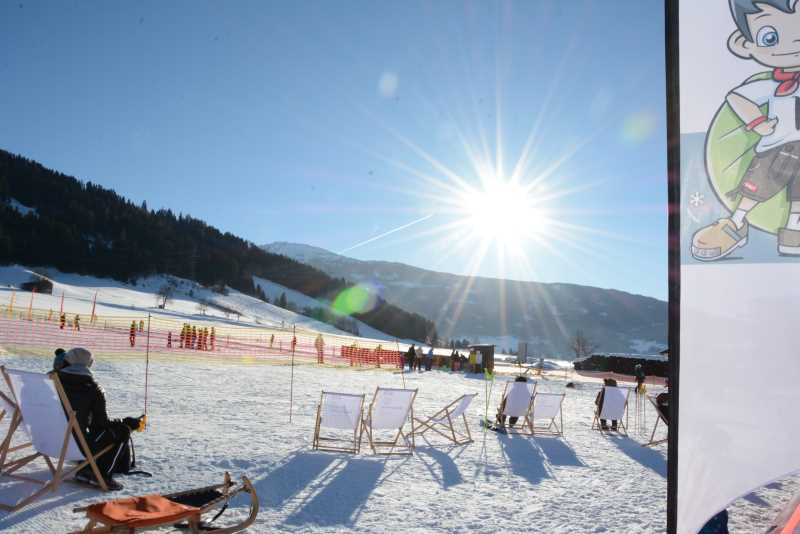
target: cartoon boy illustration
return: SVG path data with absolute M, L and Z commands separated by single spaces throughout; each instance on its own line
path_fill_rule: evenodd
M 697 231 L 692 240 L 692 255 L 700 261 L 711 261 L 723 258 L 738 248 L 747 244 L 749 227 L 747 216 L 752 209 L 783 191 L 787 191 L 790 213 L 784 227 L 778 230 L 778 253 L 786 255 L 800 256 L 800 14 L 796 0 L 729 0 L 731 13 L 737 28 L 728 39 L 728 48 L 735 55 L 743 59 L 751 59 L 773 70 L 772 77 L 753 80 L 733 89 L 726 97 L 726 101 L 748 130 L 761 135 L 751 163 L 733 194 L 742 196 L 732 215 Z M 766 115 L 759 108 L 767 104 Z

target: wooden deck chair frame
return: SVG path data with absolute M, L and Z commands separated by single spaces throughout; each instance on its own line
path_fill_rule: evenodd
M 357 454 L 360 452 L 360 448 L 365 395 L 347 394 L 326 391 L 322 390 L 320 397 L 320 401 L 317 407 L 314 436 L 313 435 L 312 446 L 313 450 L 318 450 L 332 452 L 343 452 Z M 321 415 L 322 405 L 325 394 L 331 394 L 348 396 L 361 398 L 361 402 L 358 417 L 358 422 L 353 432 L 353 437 L 352 441 L 340 438 L 321 436 Z M 337 445 L 341 443 L 350 445 Z
M 529 436 L 534 436 L 534 430 L 533 420 L 531 416 L 533 403 L 538 385 L 537 381 L 531 382 L 524 382 L 526 384 L 533 384 L 533 390 L 525 414 L 520 416 L 513 427 L 508 424 L 498 425 L 505 429 L 506 433 L 510 433 Z M 523 383 L 522 382 L 508 381 L 505 385 L 501 399 L 505 400 L 509 387 L 516 383 Z M 506 416 L 506 422 L 511 417 Z
M 190 533 L 197 534 L 202 531 L 207 534 L 230 534 L 242 531 L 254 523 L 259 511 L 259 500 L 255 489 L 247 477 L 242 476 L 242 483 L 234 489 L 229 473 L 225 472 L 223 483 L 170 494 L 162 496 L 168 499 L 210 491 L 219 491 L 221 495 L 200 507 L 196 514 L 188 519 L 188 528 Z M 221 505 L 225 506 L 235 496 L 242 492 L 250 494 L 250 513 L 242 522 L 230 527 L 221 527 L 217 529 L 209 529 L 201 525 L 202 515 Z M 90 506 L 72 509 L 76 513 L 86 513 L 89 518 L 88 522 L 82 530 L 74 531 L 69 534 L 88 533 L 92 534 L 133 533 L 151 529 L 164 528 L 175 521 L 143 527 L 130 526 L 104 522 L 91 516 L 89 512 Z
M 455 400 L 437 412 L 432 416 L 424 420 L 419 418 L 413 418 L 418 424 L 417 429 L 414 433 L 421 436 L 426 432 L 430 430 L 442 436 L 457 445 L 464 445 L 473 442 L 465 412 L 461 414 L 464 427 L 464 432 L 457 431 L 455 427 L 455 422 L 451 416 L 455 409 L 462 400 L 467 397 L 477 397 L 476 393 L 471 394 L 465 394 Z M 454 418 L 458 421 L 458 415 Z
M 618 429 L 615 431 L 623 435 L 628 436 L 627 430 L 628 414 L 628 406 L 631 389 L 630 388 L 615 386 L 602 386 L 605 387 L 615 387 L 618 389 L 623 389 L 626 391 L 626 395 L 624 407 L 624 423 L 622 418 L 618 420 Z M 600 421 L 601 406 L 596 406 L 592 426 L 592 430 L 597 430 L 601 432 L 606 432 L 607 430 L 602 429 Z
M 531 420 L 532 419 L 534 435 L 551 436 L 560 437 L 564 435 L 563 404 L 566 393 L 554 393 L 536 392 L 534 396 Z M 558 415 L 550 419 L 546 426 L 536 424 L 536 397 L 540 395 L 547 396 L 560 396 Z M 556 417 L 558 417 L 558 421 L 556 421 Z
M 662 420 L 664 424 L 669 430 L 669 425 L 668 421 L 664 418 L 658 405 L 656 401 L 650 396 L 646 395 L 647 399 L 648 399 L 655 409 L 657 416 L 649 442 L 642 445 L 646 447 L 649 446 L 655 446 L 663 443 L 668 441 L 668 438 L 664 438 L 659 440 L 655 440 L 655 435 L 659 424 Z
M 7 414 L 11 417 L 6 435 L 2 442 L 0 442 L 0 472 L 7 468 L 12 468 L 17 460 L 9 461 L 9 454 L 33 446 L 29 441 L 12 447 L 12 439 L 15 433 L 22 421 L 22 417 L 17 404 L 4 393 L 0 391 L 0 399 L 5 408 L 0 411 L 0 422 Z
M 362 420 L 362 438 L 366 436 L 373 454 L 392 455 L 411 455 L 415 447 L 415 422 L 413 410 L 413 406 L 418 390 L 416 389 L 388 388 L 377 387 L 368 409 L 366 415 Z M 414 391 L 409 406 L 409 410 L 403 423 L 398 429 L 393 440 L 389 441 L 379 441 L 374 438 L 372 426 L 372 418 L 375 401 L 381 390 L 410 391 Z M 404 432 L 403 429 L 410 418 L 411 426 L 411 432 Z M 398 443 L 402 438 L 402 444 Z
M 7 468 L 0 475 L 43 486 L 41 488 L 12 505 L 0 502 L 0 510 L 14 512 L 26 506 L 48 492 L 55 492 L 64 480 L 86 466 L 89 466 L 102 491 L 108 491 L 108 487 L 96 463 L 96 459 L 113 448 L 113 444 L 103 449 L 96 454 L 92 453 L 78 424 L 75 412 L 72 408 L 56 373 L 52 373 L 47 375 L 54 385 L 67 419 L 67 423 L 60 454 L 54 463 L 50 457 L 37 451 L 6 465 Z M 21 468 L 42 457 L 50 472 L 51 478 L 44 481 L 15 473 Z M 68 467 L 64 464 L 70 440 L 75 438 L 80 451 L 84 456 L 85 460 Z M 19 403 L 7 370 L 4 366 L 0 366 L 0 371 L 15 400 L 14 404 L 18 407 Z M 17 427 L 22 419 L 19 415 L 17 422 Z

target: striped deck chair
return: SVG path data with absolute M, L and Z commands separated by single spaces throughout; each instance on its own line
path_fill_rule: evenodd
M 348 394 L 322 391 L 320 401 L 317 407 L 316 423 L 313 439 L 313 449 L 336 452 L 347 452 L 355 454 L 360 451 L 360 433 L 365 395 Z M 325 435 L 321 435 L 322 429 L 332 429 L 332 433 Z
M 418 424 L 415 434 L 421 435 L 430 430 L 440 435 L 458 445 L 466 444 L 473 442 L 465 413 L 477 394 L 465 394 L 452 402 L 431 416 L 424 420 L 419 418 L 414 418 Z M 463 419 L 464 432 L 457 431 L 455 427 L 455 422 L 459 417 Z
M 563 436 L 563 411 L 562 407 L 565 393 L 553 393 L 535 392 L 531 418 L 533 422 L 533 434 L 555 436 Z M 537 425 L 536 420 L 542 420 L 546 421 L 546 426 L 541 423 Z
M 415 424 L 413 413 L 413 403 L 417 393 L 417 389 L 398 389 L 378 387 L 367 412 L 362 422 L 362 436 L 366 436 L 370 446 L 374 454 L 411 454 L 415 446 L 414 438 Z M 378 440 L 376 433 L 392 431 L 395 437 L 387 440 Z M 403 430 L 409 418 L 411 423 L 410 433 Z
M 630 388 L 626 388 L 613 386 L 604 386 L 603 391 L 603 401 L 600 406 L 595 411 L 592 427 L 593 430 L 603 431 L 600 420 L 614 420 L 618 421 L 618 431 L 627 436 L 627 411 Z
M 88 465 L 102 490 L 107 492 L 108 488 L 95 462 L 96 458 L 112 449 L 113 444 L 95 454 L 91 451 L 77 422 L 76 415 L 55 373 L 50 375 L 0 368 L 2 373 L 21 415 L 21 423 L 30 437 L 34 453 L 8 464 L 0 475 L 43 486 L 37 491 L 14 504 L 0 504 L 0 510 L 17 511 L 48 492 L 56 491 L 63 480 Z M 44 481 L 16 473 L 19 469 L 40 458 L 44 460 L 50 472 L 51 478 Z M 76 462 L 68 468 L 67 462 Z

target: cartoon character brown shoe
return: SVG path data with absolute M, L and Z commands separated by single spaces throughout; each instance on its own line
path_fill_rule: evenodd
M 779 230 L 778 235 L 778 252 L 782 255 L 800 256 L 800 231 L 786 228 L 784 228 Z
M 723 218 L 712 224 L 699 230 L 693 236 L 691 252 L 694 258 L 701 261 L 714 261 L 725 257 L 731 253 L 737 248 L 747 245 L 749 224 L 745 221 L 741 228 L 737 228 L 736 224 L 729 218 Z

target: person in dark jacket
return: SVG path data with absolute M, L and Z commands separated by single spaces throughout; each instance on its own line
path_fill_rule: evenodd
M 644 392 L 644 383 L 646 379 L 646 376 L 644 372 L 641 364 L 637 363 L 634 369 L 635 378 L 637 385 L 636 391 L 642 393 Z
M 414 364 L 415 358 L 415 346 L 413 343 L 409 348 L 405 354 L 405 358 L 407 363 L 409 367 L 409 371 L 413 371 Z
M 659 394 L 656 398 L 656 404 L 661 415 L 668 424 L 669 422 L 669 400 L 670 396 L 669 389 L 669 382 L 667 378 L 665 385 L 667 389 L 666 391 Z
M 66 351 L 62 348 L 57 348 L 54 352 L 53 370 L 58 371 L 64 368 L 67 364 L 65 360 Z
M 617 387 L 617 383 L 615 379 L 609 378 L 604 378 L 604 387 L 600 391 L 597 396 L 595 402 L 598 408 L 598 412 L 602 412 L 604 398 L 605 386 L 613 387 Z M 607 424 L 607 420 L 601 419 L 600 421 L 602 430 L 610 430 Z M 617 431 L 618 427 L 618 420 L 612 420 L 611 431 Z
M 112 419 L 108 417 L 104 392 L 94 379 L 90 368 L 93 363 L 91 352 L 84 348 L 73 348 L 64 355 L 66 366 L 58 371 L 58 376 L 68 400 L 75 413 L 78 424 L 83 433 L 92 452 L 96 453 L 111 445 L 112 449 L 95 460 L 110 490 L 121 490 L 123 486 L 113 479 L 112 475 L 115 471 L 120 454 L 127 443 L 131 431 L 139 428 L 142 417 L 127 417 L 123 419 Z M 90 468 L 86 466 L 75 475 L 76 480 L 93 485 L 98 484 Z

